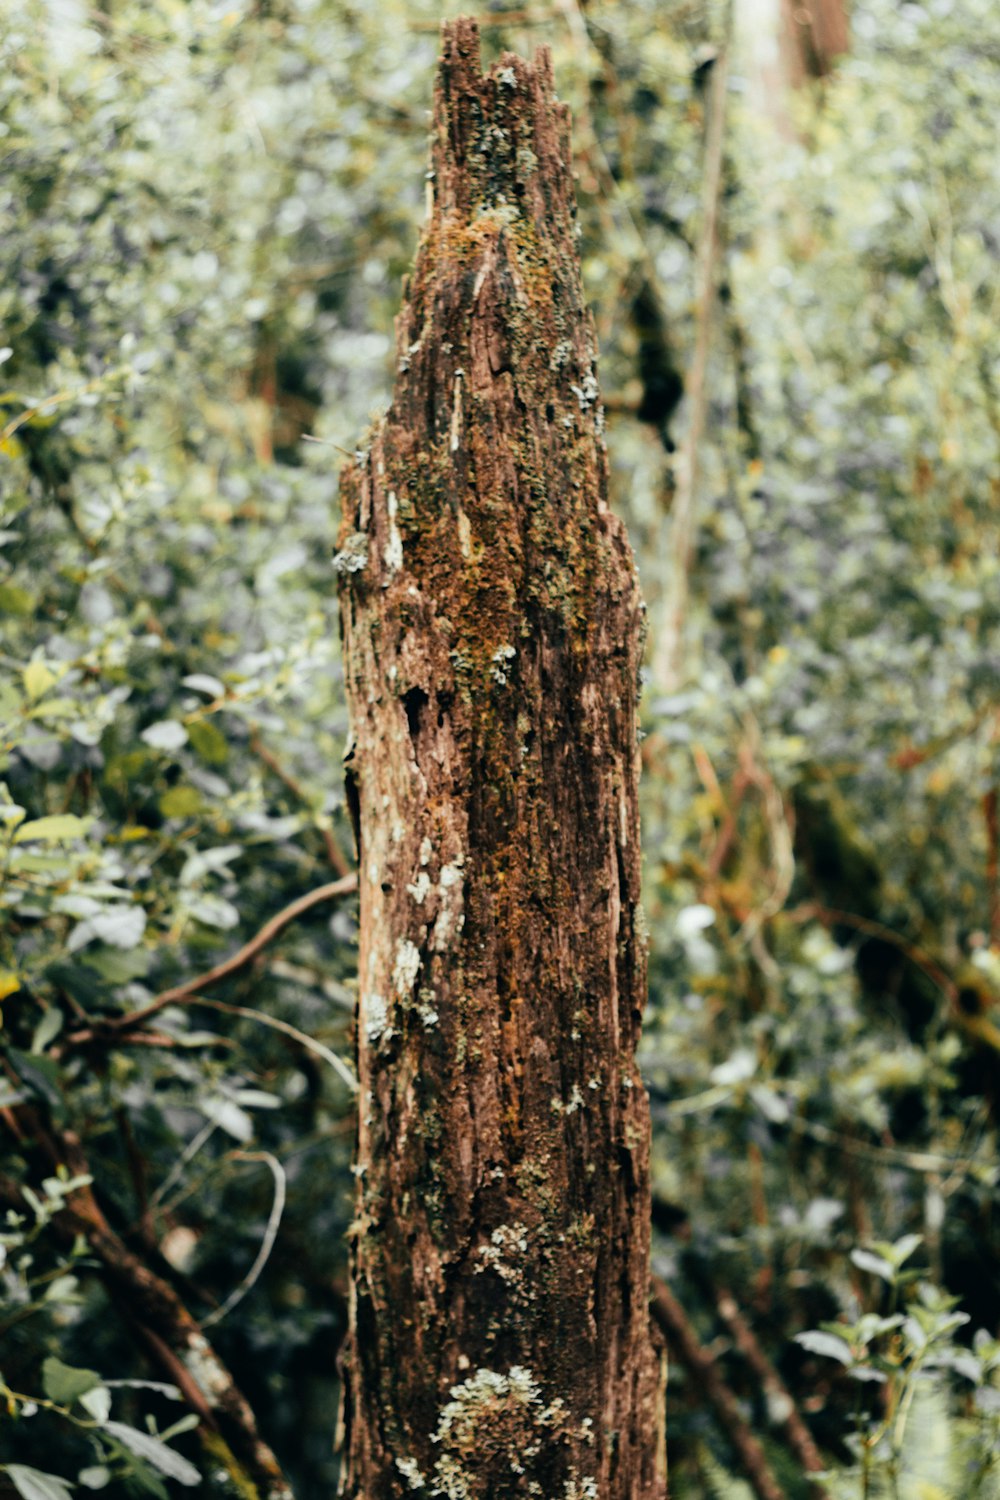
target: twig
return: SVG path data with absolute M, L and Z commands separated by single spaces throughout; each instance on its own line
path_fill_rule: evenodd
M 284 1209 L 286 1198 L 286 1174 L 278 1159 L 268 1152 L 253 1152 L 233 1151 L 229 1159 L 251 1162 L 264 1162 L 270 1169 L 275 1185 L 274 1198 L 261 1244 L 253 1264 L 242 1280 L 219 1307 L 202 1320 L 202 1329 L 215 1325 L 243 1300 L 259 1278 L 271 1254 L 277 1235 Z
M 753 1330 L 730 1292 L 724 1288 L 719 1288 L 716 1297 L 717 1308 L 737 1347 L 760 1382 L 772 1413 L 786 1433 L 789 1445 L 806 1471 L 814 1474 L 822 1472 L 826 1467 L 809 1430 L 797 1409 L 790 1393 L 760 1344 Z M 823 1500 L 827 1493 L 817 1482 L 812 1481 L 810 1487 L 815 1500 Z
M 659 683 L 667 692 L 673 691 L 681 677 L 681 659 L 689 586 L 689 574 L 694 543 L 700 450 L 707 408 L 707 375 L 710 350 L 723 171 L 726 96 L 729 48 L 727 39 L 712 68 L 706 139 L 706 158 L 703 194 L 703 225 L 697 271 L 695 346 L 690 373 L 685 385 L 690 407 L 690 419 L 680 457 L 673 506 L 668 607 L 661 647 Z
M 303 806 L 312 809 L 311 800 L 306 790 L 260 739 L 256 725 L 251 732 L 250 748 Z M 351 874 L 351 867 L 336 841 L 331 829 L 316 823 L 323 839 L 329 863 L 341 878 Z
M 894 1166 L 918 1173 L 935 1175 L 943 1173 L 976 1177 L 985 1170 L 996 1172 L 996 1168 L 985 1159 L 949 1157 L 941 1154 L 921 1151 L 909 1151 L 898 1147 L 880 1146 L 864 1142 L 816 1122 L 793 1116 L 789 1122 L 791 1130 L 843 1152 L 870 1160 L 883 1166 Z
M 998 812 L 998 793 L 995 785 L 984 794 L 982 803 L 986 827 L 987 845 L 986 877 L 988 898 L 990 940 L 995 946 L 1000 940 L 1000 816 Z
M 358 882 L 356 873 L 352 872 L 337 881 L 319 887 L 295 900 L 270 919 L 252 939 L 234 954 L 204 974 L 160 993 L 148 1005 L 121 1018 L 101 1021 L 101 1029 L 115 1033 L 130 1031 L 168 1006 L 186 1000 L 244 967 L 289 924 L 317 904 L 349 894 L 356 890 Z M 96 1032 L 91 1029 L 73 1034 L 66 1040 L 77 1044 L 95 1039 Z
M 0 432 L 0 443 L 6 442 L 23 426 L 39 414 L 47 415 L 50 409 L 72 402 L 85 395 L 95 392 L 114 379 L 131 373 L 131 367 L 126 365 L 112 369 L 73 390 L 65 390 L 41 399 L 29 405 L 15 417 L 10 420 Z
M 759 1500 L 785 1500 L 785 1496 L 772 1473 L 763 1449 L 743 1415 L 735 1396 L 723 1379 L 713 1358 L 701 1344 L 683 1308 L 663 1281 L 654 1276 L 652 1287 L 652 1311 L 658 1324 L 713 1409 L 722 1432 L 733 1448 L 750 1485 Z
M 253 1411 L 227 1369 L 172 1286 L 148 1268 L 111 1228 L 90 1186 L 88 1164 L 79 1138 L 68 1130 L 57 1137 L 48 1134 L 32 1111 L 22 1107 L 18 1112 L 29 1133 L 37 1141 L 54 1167 L 66 1166 L 73 1176 L 84 1176 L 88 1181 L 68 1195 L 52 1222 L 69 1239 L 81 1234 L 100 1263 L 115 1304 L 126 1316 L 146 1329 L 175 1356 L 185 1363 L 201 1394 L 199 1399 L 184 1381 L 180 1386 L 201 1416 L 208 1405 L 240 1464 L 243 1480 L 254 1485 L 261 1500 L 292 1500 L 291 1490 L 274 1456 L 258 1432 Z M 0 1197 L 23 1212 L 28 1205 L 18 1184 L 0 1177 Z M 165 1361 L 172 1379 L 177 1377 L 176 1359 Z
M 787 913 L 794 921 L 815 918 L 827 925 L 848 925 L 869 936 L 878 938 L 896 947 L 919 968 L 923 971 L 950 1001 L 954 1000 L 955 992 L 954 984 L 945 971 L 921 948 L 890 928 L 873 919 L 839 909 L 825 907 L 817 903 L 808 903 Z
M 287 1022 L 258 1010 L 198 996 L 193 1003 L 212 1008 L 221 1012 L 257 1022 L 287 1035 L 305 1049 L 329 1064 L 353 1093 L 357 1093 L 359 1086 L 356 1076 L 337 1054 L 316 1039 L 299 1030 Z
M 156 1208 L 164 1199 L 170 1190 L 183 1174 L 185 1168 L 211 1136 L 217 1127 L 214 1121 L 209 1120 L 201 1127 L 183 1149 L 165 1178 L 151 1196 L 149 1202 L 150 1209 Z

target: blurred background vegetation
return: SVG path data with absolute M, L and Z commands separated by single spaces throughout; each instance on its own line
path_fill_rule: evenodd
M 654 1117 L 654 1267 L 684 1310 L 670 1332 L 669 1452 L 674 1497 L 764 1494 L 683 1340 L 705 1353 L 780 1495 L 995 1496 L 1000 1397 L 996 1116 L 1000 1043 L 1000 358 L 996 336 L 1000 231 L 1000 17 L 992 0 L 856 0 L 847 56 L 813 82 L 761 65 L 762 11 L 709 0 L 536 0 L 482 10 L 485 59 L 547 43 L 574 119 L 585 283 L 599 333 L 614 503 L 630 527 L 650 611 L 643 761 L 650 997 L 643 1055 Z M 300 1500 L 331 1494 L 351 1203 L 352 1093 L 328 1054 L 351 1060 L 355 917 L 352 899 L 315 904 L 231 975 L 155 1015 L 153 1046 L 113 1022 L 207 971 L 295 899 L 347 872 L 352 855 L 340 771 L 345 735 L 332 559 L 338 466 L 390 398 L 393 319 L 424 211 L 426 133 L 441 7 L 426 0 L 3 0 L 0 4 L 0 993 L 3 997 L 0 1160 L 0 1484 L 27 1500 L 66 1500 L 66 1483 L 124 1494 L 236 1493 L 164 1391 L 126 1383 L 161 1378 L 110 1299 L 87 1240 L 57 1232 L 68 1173 L 41 1139 L 81 1139 L 76 1159 L 120 1240 L 176 1289 L 241 1383 Z M 808 1478 L 790 1407 L 819 1444 L 828 1477 Z

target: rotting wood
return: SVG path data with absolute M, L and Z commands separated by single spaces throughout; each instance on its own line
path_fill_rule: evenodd
M 580 288 L 567 109 L 556 102 L 547 50 L 530 63 L 508 53 L 482 77 L 476 25 L 462 19 L 445 27 L 435 103 L 430 214 L 397 324 L 398 372 L 393 405 L 342 478 L 343 515 L 337 553 L 351 737 L 346 766 L 359 839 L 361 910 L 357 1044 L 360 1101 L 343 1491 L 354 1500 L 383 1500 L 421 1490 L 462 1500 L 653 1500 L 665 1491 L 657 1450 L 657 1371 L 648 1324 L 649 1136 L 647 1101 L 634 1060 L 647 984 L 640 889 L 636 710 L 642 607 L 626 532 L 610 511 L 593 331 Z

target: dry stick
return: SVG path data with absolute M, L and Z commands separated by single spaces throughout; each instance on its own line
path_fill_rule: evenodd
M 287 1022 L 255 1009 L 235 1005 L 205 997 L 195 997 L 192 1002 L 218 1011 L 254 1021 L 288 1036 L 304 1049 L 327 1063 L 354 1094 L 360 1090 L 356 1076 L 337 1054 L 320 1042 Z
M 995 945 L 1000 941 L 1000 813 L 998 809 L 998 793 L 995 785 L 984 794 L 982 803 L 987 835 L 987 850 L 986 877 L 988 898 L 990 942 Z
M 950 978 L 936 961 L 918 945 L 879 921 L 840 909 L 827 907 L 817 903 L 796 909 L 795 916 L 803 915 L 816 917 L 825 924 L 842 924 L 851 926 L 866 935 L 878 938 L 896 947 L 913 963 L 951 1000 L 954 996 L 954 986 Z
M 671 564 L 667 614 L 661 649 L 657 652 L 661 665 L 656 680 L 667 692 L 674 690 L 681 677 L 681 655 L 688 594 L 688 581 L 694 538 L 699 456 L 707 405 L 707 376 L 715 286 L 715 270 L 719 239 L 719 218 L 723 172 L 723 153 L 728 57 L 728 43 L 720 52 L 712 69 L 706 144 L 706 162 L 703 199 L 703 229 L 699 251 L 695 348 L 686 390 L 690 405 L 690 420 L 682 450 L 672 508 L 673 519 Z
M 109 1225 L 88 1182 L 68 1195 L 53 1222 L 65 1234 L 82 1236 L 101 1265 L 116 1306 L 133 1322 L 149 1332 L 171 1352 L 172 1358 L 162 1361 L 174 1381 L 178 1376 L 178 1360 L 186 1367 L 201 1394 L 198 1400 L 186 1382 L 177 1381 L 200 1416 L 207 1405 L 239 1464 L 244 1479 L 255 1485 L 261 1500 L 292 1500 L 291 1491 L 271 1450 L 259 1435 L 252 1409 L 175 1290 L 141 1261 Z M 72 1175 L 89 1177 L 88 1164 L 78 1137 L 68 1131 L 54 1139 L 28 1110 L 17 1111 L 54 1166 L 66 1166 Z M 0 1198 L 23 1212 L 28 1206 L 18 1183 L 0 1177 Z
M 260 739 L 258 730 L 255 726 L 251 734 L 250 748 L 302 805 L 311 807 L 308 794 L 303 786 L 282 764 L 274 754 Z M 351 874 L 351 869 L 330 828 L 320 826 L 319 830 L 323 839 L 329 863 L 341 878 Z
M 683 1309 L 661 1278 L 653 1277 L 651 1309 L 657 1322 L 678 1356 L 698 1384 L 715 1413 L 723 1433 L 734 1449 L 749 1483 L 759 1500 L 787 1500 L 772 1473 L 763 1449 L 741 1412 L 735 1396 L 725 1383 L 712 1357 L 700 1343 Z
M 815 1474 L 824 1470 L 825 1465 L 809 1430 L 795 1405 L 791 1395 L 774 1366 L 768 1358 L 751 1327 L 728 1290 L 720 1288 L 717 1293 L 717 1308 L 737 1347 L 760 1382 L 770 1408 L 785 1431 L 789 1445 L 807 1472 Z M 821 1500 L 828 1493 L 815 1481 L 811 1481 L 811 1490 L 814 1500 Z
M 788 914 L 797 919 L 815 917 L 827 924 L 843 923 L 869 935 L 878 937 L 895 946 L 939 988 L 949 1003 L 951 1021 L 961 1030 L 981 1045 L 1000 1054 L 1000 1028 L 985 1015 L 967 1014 L 958 1003 L 958 993 L 955 983 L 934 959 L 918 946 L 877 921 L 840 910 L 809 903 Z
M 170 1005 L 186 1000 L 245 966 L 290 923 L 317 904 L 349 894 L 357 889 L 357 874 L 352 872 L 338 880 L 317 888 L 296 899 L 270 919 L 253 938 L 233 955 L 202 975 L 160 993 L 148 1005 L 117 1020 L 103 1021 L 103 1030 L 118 1033 L 129 1031 Z M 72 1034 L 67 1040 L 77 1044 L 92 1040 L 96 1032 L 89 1030 Z

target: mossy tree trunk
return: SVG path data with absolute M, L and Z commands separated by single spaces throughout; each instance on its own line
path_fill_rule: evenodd
M 634 1058 L 645 994 L 637 799 L 637 689 L 642 607 L 625 530 L 610 512 L 592 324 L 582 302 L 566 109 L 555 101 L 548 53 L 530 63 L 508 54 L 483 78 L 474 23 L 446 25 L 436 94 L 430 215 L 397 325 L 398 374 L 393 405 L 343 479 L 339 555 L 345 671 L 353 732 L 347 763 L 357 811 L 361 912 L 358 1054 L 360 1100 L 344 1492 L 371 1500 L 419 1491 L 465 1500 L 537 1495 L 546 1500 L 642 1500 L 659 1495 L 657 1371 L 648 1326 L 648 1110 Z

